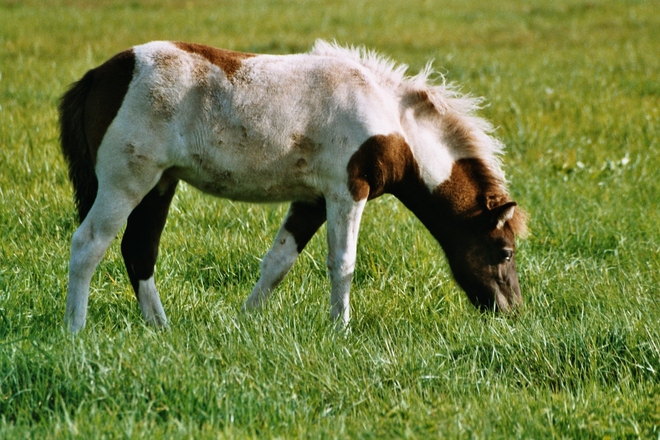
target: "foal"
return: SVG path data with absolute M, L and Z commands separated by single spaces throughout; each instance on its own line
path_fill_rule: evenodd
M 178 181 L 182 180 L 214 196 L 249 202 L 291 202 L 290 208 L 269 252 L 263 258 L 260 278 L 244 305 L 244 309 L 258 309 L 282 280 L 314 233 L 327 220 L 327 266 L 331 283 L 331 317 L 343 325 L 349 321 L 349 291 L 355 263 L 359 224 L 366 202 L 388 192 L 395 196 L 420 219 L 444 249 L 454 275 L 476 307 L 507 312 L 522 301 L 515 264 L 515 235 L 525 232 L 525 217 L 509 197 L 498 158 L 502 145 L 490 135 L 491 125 L 473 114 L 479 103 L 442 85 L 429 85 L 430 68 L 413 77 L 405 77 L 406 69 L 363 49 L 347 49 L 318 40 L 310 53 L 281 56 L 247 54 L 182 42 L 153 42 L 121 52 L 74 83 L 62 98 L 59 106 L 62 150 L 67 161 L 81 224 L 72 238 L 65 320 L 73 333 L 85 326 L 90 279 L 120 227 L 127 223 L 121 247 L 128 274 L 146 322 L 165 327 L 167 320 L 153 279 L 160 237 Z

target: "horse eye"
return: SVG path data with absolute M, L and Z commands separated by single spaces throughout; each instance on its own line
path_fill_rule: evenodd
M 512 259 L 513 255 L 513 251 L 509 249 L 503 249 L 501 255 L 503 260 L 508 262 L 509 261 Z

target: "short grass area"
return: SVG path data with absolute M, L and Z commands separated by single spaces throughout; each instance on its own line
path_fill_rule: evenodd
M 656 0 L 456 1 L 226 1 L 0 0 L 0 438 L 456 438 L 659 438 L 660 434 L 660 12 Z M 214 199 L 182 184 L 175 198 L 162 243 L 156 276 L 172 328 L 158 332 L 144 326 L 115 241 L 93 279 L 87 328 L 74 338 L 62 329 L 70 238 L 76 227 L 71 191 L 58 143 L 56 104 L 69 83 L 123 48 L 155 39 L 188 40 L 241 51 L 284 53 L 308 50 L 317 37 L 372 48 L 408 65 L 414 74 L 432 58 L 438 71 L 470 93 L 488 99 L 482 114 L 499 127 L 497 133 L 507 146 L 505 165 L 513 196 L 531 215 L 531 237 L 519 243 L 518 265 L 525 306 L 515 319 L 479 315 L 452 279 L 442 252 L 418 221 L 391 196 L 372 201 L 365 211 L 352 297 L 353 317 L 350 334 L 336 334 L 328 317 L 329 285 L 325 271 L 325 229 L 314 238 L 263 314 L 241 315 L 240 306 L 258 277 L 259 263 L 286 212 L 286 206 L 251 205 Z

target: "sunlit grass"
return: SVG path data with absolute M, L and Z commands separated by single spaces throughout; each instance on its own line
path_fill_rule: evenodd
M 0 0 L 0 285 L 0 437 L 127 437 L 131 438 L 190 437 L 374 438 L 485 437 L 507 438 L 656 437 L 660 434 L 660 204 L 660 16 L 653 1 L 524 1 L 386 2 L 334 1 L 278 2 Z M 520 244 L 518 262 L 525 307 L 515 319 L 479 316 L 451 278 L 444 257 L 427 232 L 396 200 L 388 196 L 370 203 L 364 215 L 352 301 L 354 316 L 349 334 L 337 334 L 328 318 L 328 282 L 325 272 L 325 228 L 313 239 L 264 312 L 244 317 L 239 308 L 258 276 L 259 260 L 269 246 L 287 207 L 249 205 L 213 199 L 183 185 L 175 198 L 163 238 L 156 276 L 172 329 L 159 333 L 144 326 L 115 242 L 93 278 L 87 329 L 73 339 L 62 326 L 70 236 L 76 227 L 70 188 L 57 142 L 56 102 L 69 83 L 122 48 L 154 39 L 189 40 L 238 50 L 281 53 L 309 50 L 316 37 L 367 46 L 410 65 L 413 74 L 431 58 L 447 80 L 459 83 L 464 91 L 488 98 L 482 113 L 493 121 L 507 147 L 505 163 L 513 197 L 531 214 L 531 236 Z

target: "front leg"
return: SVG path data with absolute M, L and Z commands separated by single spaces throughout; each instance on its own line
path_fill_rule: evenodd
M 327 201 L 328 231 L 328 247 L 327 266 L 331 283 L 331 318 L 336 321 L 338 329 L 348 325 L 350 317 L 350 289 L 355 265 L 359 227 L 366 200 L 355 201 L 351 198 L 334 198 L 332 202 Z
M 261 275 L 252 292 L 243 305 L 243 310 L 259 309 L 292 267 L 302 250 L 326 219 L 325 204 L 322 199 L 315 203 L 308 203 L 296 202 L 292 203 L 286 218 L 276 236 L 272 247 L 264 257 L 261 264 Z

